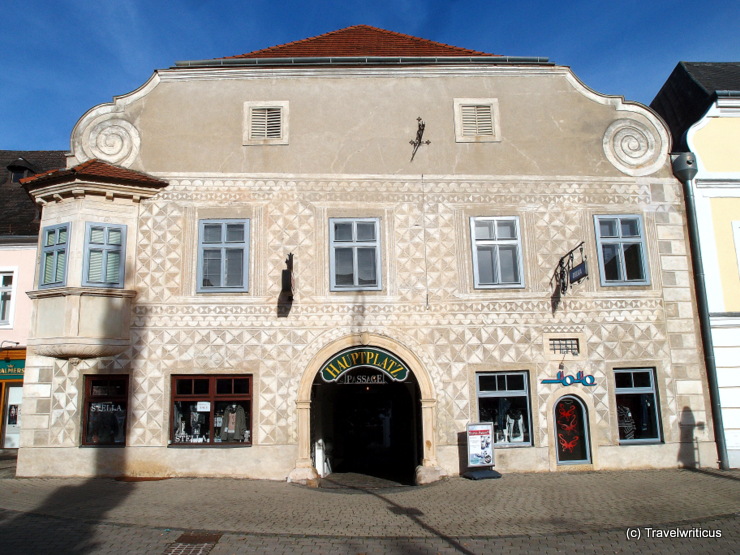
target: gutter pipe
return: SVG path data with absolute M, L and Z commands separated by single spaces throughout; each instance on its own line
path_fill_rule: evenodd
M 717 448 L 719 469 L 728 470 L 729 466 L 718 383 L 706 289 L 704 269 L 699 240 L 699 234 L 696 216 L 696 209 L 692 181 L 698 172 L 695 155 L 690 152 L 686 152 L 671 155 L 673 172 L 677 179 L 683 184 L 685 197 L 690 249 L 691 250 L 698 310 L 709 390 L 715 440 Z

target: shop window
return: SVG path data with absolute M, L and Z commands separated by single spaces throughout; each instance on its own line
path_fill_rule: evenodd
M 521 254 L 521 240 L 518 217 L 477 217 L 470 219 L 473 256 L 474 284 L 477 289 L 491 288 L 524 287 Z
M 498 100 L 490 98 L 477 99 L 473 98 L 454 99 L 454 110 L 456 142 L 500 142 L 499 112 Z
M 13 319 L 14 283 L 14 271 L 0 271 L 0 327 L 12 327 Z
M 494 426 L 494 443 L 501 445 L 510 445 L 515 446 L 532 445 L 529 389 L 527 372 L 506 372 L 484 373 L 477 374 L 477 387 L 479 418 L 479 422 L 492 422 Z
M 243 145 L 288 145 L 288 101 L 273 101 L 259 102 L 249 101 L 244 103 L 244 118 Z
M 126 440 L 126 425 L 128 401 L 128 376 L 122 375 L 94 376 L 86 375 L 85 380 L 84 429 L 83 444 L 88 445 L 113 446 L 125 446 Z
M 380 259 L 379 220 L 375 218 L 357 218 L 353 219 L 339 218 L 330 219 L 330 243 L 331 291 L 352 290 L 381 290 Z
M 124 281 L 126 225 L 117 225 L 93 223 L 86 223 L 86 229 L 83 274 L 82 284 L 86 286 L 119 288 L 123 287 Z
M 645 285 L 649 284 L 646 255 L 645 235 L 641 217 L 632 215 L 607 216 L 598 214 L 595 218 L 595 224 L 600 271 L 601 285 L 605 286 L 622 285 Z
M 252 377 L 248 375 L 219 376 L 176 376 L 172 378 L 172 392 L 173 403 L 172 410 L 171 443 L 177 445 L 221 445 L 225 444 L 252 445 L 252 427 L 251 423 L 252 405 Z
M 68 241 L 70 224 L 66 223 L 53 226 L 45 227 L 42 233 L 41 262 L 39 278 L 39 288 L 60 287 L 64 286 L 66 282 L 66 263 L 68 248 Z
M 222 220 L 200 220 L 199 225 L 199 239 L 197 281 L 197 292 L 248 292 L 249 236 L 249 220 L 229 219 Z
M 655 386 L 655 371 L 651 368 L 642 368 L 638 369 L 615 369 L 615 388 L 620 444 L 643 443 L 653 443 L 661 441 L 657 393 Z

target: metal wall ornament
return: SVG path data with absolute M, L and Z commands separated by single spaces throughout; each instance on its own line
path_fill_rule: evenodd
M 588 272 L 587 255 L 583 254 L 584 247 L 584 243 L 582 240 L 577 246 L 560 258 L 556 272 L 556 277 L 561 295 L 565 295 L 570 288 L 576 283 L 588 278 Z M 580 258 L 580 262 L 576 265 L 574 253 L 579 250 Z
M 413 146 L 412 154 L 410 161 L 414 161 L 413 160 L 419 148 L 422 144 L 427 145 L 431 144 L 430 140 L 423 141 L 423 137 L 425 129 L 425 123 L 421 117 L 417 117 L 418 126 L 415 140 L 410 141 L 409 144 Z

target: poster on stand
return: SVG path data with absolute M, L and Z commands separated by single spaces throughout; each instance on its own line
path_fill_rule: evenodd
M 491 467 L 495 466 L 494 453 L 492 442 L 493 436 L 493 422 L 485 422 L 483 423 L 472 423 L 467 425 L 467 437 L 468 467 Z

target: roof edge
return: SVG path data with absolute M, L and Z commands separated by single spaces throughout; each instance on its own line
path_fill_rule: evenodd
M 202 60 L 176 61 L 172 69 L 185 68 L 193 68 L 279 66 L 336 66 L 359 65 L 464 65 L 468 64 L 477 65 L 520 65 L 524 64 L 541 65 L 555 65 L 545 57 L 505 56 L 490 55 L 486 56 L 422 56 L 418 57 L 408 56 L 369 56 L 347 57 L 301 57 L 279 58 L 226 58 Z

